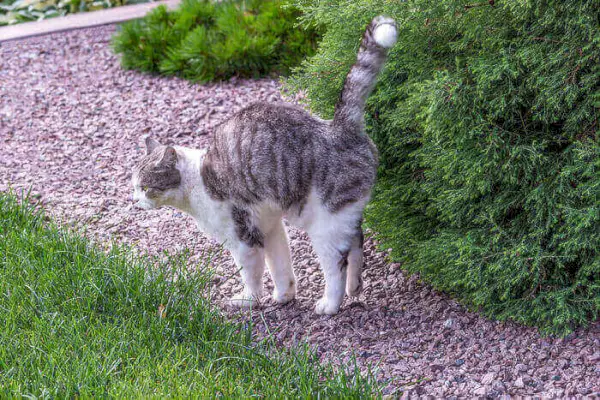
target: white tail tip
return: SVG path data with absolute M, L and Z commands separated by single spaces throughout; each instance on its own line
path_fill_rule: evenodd
M 391 48 L 396 43 L 397 39 L 397 30 L 395 24 L 393 20 L 388 18 L 384 18 L 375 29 L 373 33 L 373 37 L 376 43 L 380 46 L 386 48 Z

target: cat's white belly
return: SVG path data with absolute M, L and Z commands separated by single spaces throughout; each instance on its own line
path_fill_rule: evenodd
M 289 223 L 303 230 L 308 230 L 312 227 L 318 226 L 322 226 L 324 230 L 333 225 L 338 222 L 345 226 L 346 225 L 353 226 L 360 217 L 365 206 L 369 199 L 368 197 L 362 198 L 355 202 L 348 205 L 344 208 L 333 214 L 330 213 L 319 198 L 314 188 L 310 193 L 306 202 L 301 209 L 297 205 L 286 212 L 285 216 Z
M 221 243 L 227 248 L 231 249 L 239 244 L 240 240 L 236 232 L 235 224 L 232 218 L 232 204 L 228 202 L 223 202 L 210 200 L 212 204 L 207 208 L 208 212 L 197 212 L 191 213 L 195 220 L 199 230 L 214 239 Z M 276 223 L 281 220 L 282 212 L 271 204 L 267 202 L 262 202 L 246 209 L 253 215 L 253 219 L 257 224 L 262 233 L 268 233 Z M 203 201 L 207 201 L 206 197 Z

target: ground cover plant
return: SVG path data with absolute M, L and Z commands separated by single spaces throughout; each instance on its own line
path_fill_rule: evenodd
M 133 256 L 132 249 L 116 246 L 106 252 L 91 244 L 82 237 L 58 228 L 47 219 L 41 211 L 11 195 L 0 193 L 0 350 L 0 398 L 21 397 L 164 397 L 233 398 L 264 397 L 269 398 L 335 396 L 354 398 L 377 395 L 377 389 L 354 369 L 351 376 L 335 372 L 331 366 L 321 366 L 306 348 L 295 351 L 278 350 L 267 343 L 253 343 L 248 328 L 223 321 L 206 299 L 209 276 L 203 265 L 189 266 L 185 254 L 153 258 Z
M 150 0 L 118 0 L 114 1 L 110 0 L 0 0 L 0 26 L 24 22 L 47 19 L 72 13 L 91 11 L 107 8 L 148 2 Z
M 172 12 L 161 6 L 152 11 L 143 19 L 124 24 L 112 40 L 116 52 L 122 55 L 121 63 L 124 68 L 178 76 L 195 81 L 202 82 L 234 76 L 245 77 L 258 77 L 270 74 L 285 74 L 305 57 L 313 54 L 318 36 L 314 29 L 303 30 L 295 27 L 298 10 L 279 0 L 228 0 L 217 2 L 206 0 L 184 0 L 178 9 Z
M 368 106 L 368 130 L 382 154 L 379 181 L 366 221 L 379 233 L 384 247 L 392 247 L 391 257 L 436 286 L 497 319 L 509 318 L 541 327 L 544 332 L 565 333 L 598 318 L 600 307 L 600 150 L 598 117 L 600 105 L 600 37 L 597 1 L 553 1 L 533 2 L 452 0 L 437 2 L 414 0 L 403 2 L 298 0 L 306 26 L 323 26 L 326 31 L 317 54 L 308 60 L 287 83 L 293 88 L 306 90 L 313 109 L 330 118 L 345 75 L 354 58 L 363 28 L 375 14 L 388 14 L 399 23 L 399 38 Z

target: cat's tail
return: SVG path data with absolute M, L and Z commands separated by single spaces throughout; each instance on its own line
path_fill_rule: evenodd
M 397 39 L 397 28 L 394 20 L 388 17 L 377 16 L 369 24 L 363 36 L 358 53 L 356 62 L 351 68 L 345 80 L 343 89 L 335 108 L 335 112 L 333 121 L 334 125 L 345 131 L 350 130 L 362 130 L 364 126 L 364 111 L 365 103 L 375 84 L 377 76 L 381 70 L 387 57 L 387 50 L 395 44 Z

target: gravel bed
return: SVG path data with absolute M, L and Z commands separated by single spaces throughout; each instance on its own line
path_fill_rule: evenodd
M 61 223 L 83 227 L 91 238 L 105 242 L 113 240 L 137 245 L 139 249 L 153 253 L 191 249 L 199 267 L 203 258 L 220 247 L 197 232 L 190 218 L 175 210 L 139 211 L 132 207 L 129 178 L 132 165 L 142 154 L 140 135 L 151 134 L 165 142 L 197 147 L 206 145 L 216 123 L 254 100 L 281 100 L 278 82 L 271 80 L 233 80 L 219 84 L 197 85 L 181 80 L 123 71 L 108 42 L 116 27 L 110 26 L 39 37 L 0 45 L 0 190 L 32 188 L 32 192 Z M 231 319 L 252 319 L 256 338 L 271 334 L 285 347 L 304 341 L 316 346 L 320 357 L 346 366 L 353 352 L 363 371 L 370 367 L 385 387 L 385 393 L 442 397 L 458 397 L 527 395 L 541 397 L 600 396 L 600 321 L 563 339 L 540 337 L 535 329 L 489 320 L 465 309 L 449 297 L 420 282 L 417 276 L 407 277 L 397 264 L 387 262 L 385 253 L 379 252 L 372 237 L 366 244 L 365 290 L 358 299 L 344 303 L 341 313 L 332 317 L 314 315 L 312 309 L 324 286 L 316 258 L 305 235 L 291 228 L 290 233 L 294 265 L 298 277 L 299 294 L 296 301 L 279 307 L 265 297 L 262 308 L 249 314 L 225 311 Z M 213 294 L 216 304 L 241 289 L 237 278 L 227 279 L 234 271 L 228 252 L 220 252 L 210 263 L 216 271 Z

